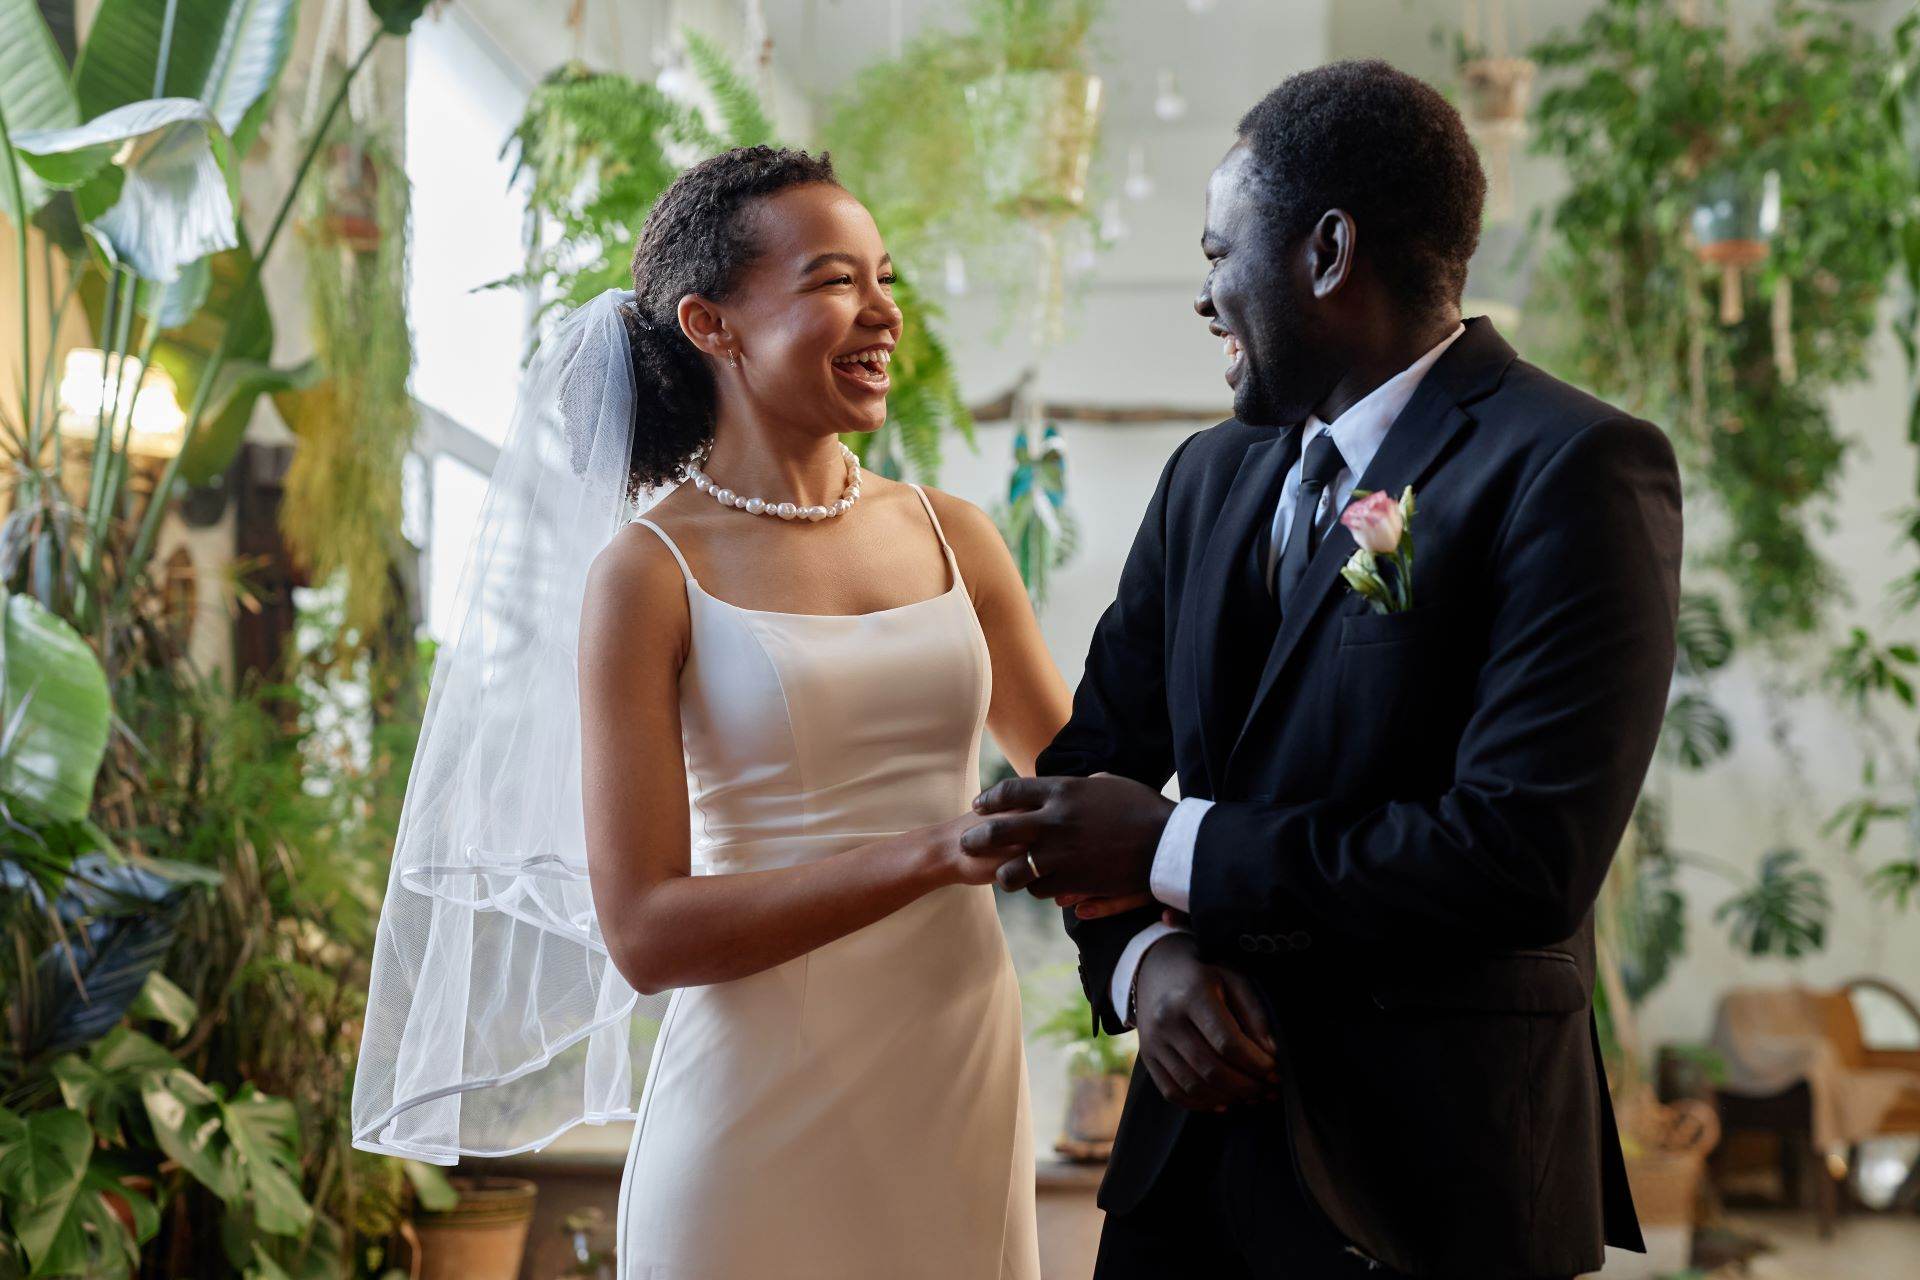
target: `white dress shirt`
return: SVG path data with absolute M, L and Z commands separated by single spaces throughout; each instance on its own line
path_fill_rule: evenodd
M 1406 369 L 1386 380 L 1328 425 L 1312 415 L 1306 420 L 1299 453 L 1287 474 L 1272 520 L 1272 534 L 1266 573 L 1270 590 L 1289 536 L 1306 449 L 1323 431 L 1332 437 L 1344 464 L 1323 492 L 1315 522 L 1325 523 L 1334 512 L 1344 510 L 1360 478 L 1427 373 L 1465 329 L 1461 324 Z M 1214 801 L 1190 797 L 1179 802 L 1163 830 L 1150 871 L 1150 890 L 1161 903 L 1185 913 L 1189 908 L 1194 851 L 1201 823 Z M 1141 958 L 1156 941 L 1186 928 L 1155 921 L 1131 939 L 1118 959 L 1109 993 L 1118 1016 L 1128 1021 L 1135 978 Z

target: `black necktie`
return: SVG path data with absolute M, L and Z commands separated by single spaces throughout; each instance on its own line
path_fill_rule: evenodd
M 1316 517 L 1323 492 L 1344 467 L 1344 460 L 1330 434 L 1324 430 L 1307 447 L 1288 538 L 1283 551 L 1278 573 L 1277 600 L 1283 612 L 1304 575 L 1310 559 L 1317 548 L 1319 529 Z

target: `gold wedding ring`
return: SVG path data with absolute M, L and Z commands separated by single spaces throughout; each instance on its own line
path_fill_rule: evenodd
M 1033 879 L 1036 880 L 1040 878 L 1040 873 L 1033 856 L 1030 850 L 1026 855 L 1026 862 L 1032 874 Z

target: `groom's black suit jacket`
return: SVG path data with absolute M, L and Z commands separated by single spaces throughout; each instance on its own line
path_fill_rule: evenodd
M 1335 1228 L 1370 1256 L 1409 1276 L 1535 1277 L 1599 1269 L 1603 1242 L 1641 1248 L 1593 1028 L 1594 901 L 1651 759 L 1673 671 L 1682 518 L 1674 454 L 1663 432 L 1542 373 L 1480 318 L 1438 359 L 1356 486 L 1417 494 L 1413 611 L 1375 615 L 1338 575 L 1355 542 L 1337 523 L 1315 553 L 1270 649 L 1249 659 L 1234 652 L 1254 537 L 1272 518 L 1297 426 L 1275 431 L 1229 421 L 1189 438 L 1168 462 L 1090 651 L 1071 720 L 1038 762 L 1041 775 L 1117 774 L 1215 801 L 1195 844 L 1190 917 L 1205 959 L 1250 973 L 1267 996 L 1280 1035 L 1285 1107 L 1245 1113 L 1243 1141 L 1227 1149 L 1256 1206 L 1263 1179 L 1293 1176 Z M 1137 1068 L 1100 1203 L 1112 1213 L 1134 1209 L 1152 1186 L 1186 1119 Z M 1069 925 L 1097 1021 L 1110 1034 L 1124 1029 L 1108 990 L 1120 950 L 1156 909 Z

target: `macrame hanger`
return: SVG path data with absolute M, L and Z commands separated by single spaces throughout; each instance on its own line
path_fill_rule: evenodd
M 341 24 L 345 17 L 345 5 L 342 0 L 328 0 L 322 16 L 311 62 L 301 116 L 301 134 L 310 134 L 319 116 L 329 58 L 339 46 L 341 39 Z

